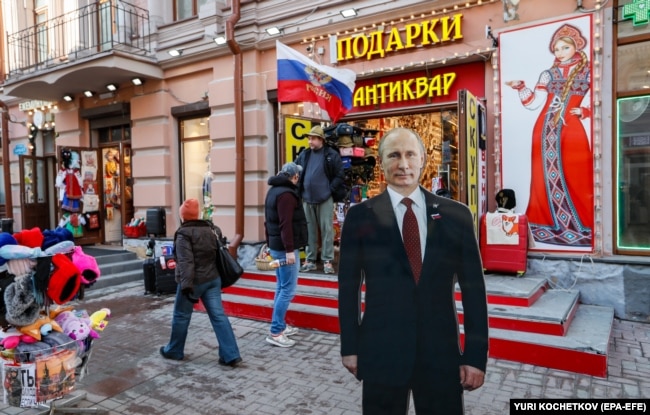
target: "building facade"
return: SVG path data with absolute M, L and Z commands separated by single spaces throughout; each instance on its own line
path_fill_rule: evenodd
M 614 307 L 618 317 L 645 319 L 650 313 L 650 216 L 647 212 L 650 166 L 650 121 L 647 56 L 650 35 L 647 10 L 633 0 L 599 0 L 551 2 L 540 0 L 413 1 L 219 1 L 185 0 L 83 1 L 32 0 L 3 2 L 2 77 L 3 126 L 2 217 L 13 219 L 13 229 L 68 227 L 76 232 L 79 243 L 123 243 L 127 225 L 160 206 L 166 213 L 159 235 L 172 235 L 178 224 L 177 208 L 185 197 L 196 197 L 204 201 L 204 217 L 213 219 L 234 243 L 263 241 L 263 207 L 267 178 L 307 145 L 303 136 L 313 124 L 332 125 L 329 114 L 313 102 L 278 103 L 276 40 L 296 50 L 316 63 L 353 70 L 357 76 L 352 108 L 340 121 L 361 131 L 349 145 L 352 204 L 382 190 L 381 172 L 376 168 L 376 146 L 383 132 L 396 125 L 416 128 L 426 141 L 428 161 L 421 183 L 432 190 L 446 189 L 451 196 L 468 204 L 475 214 L 477 230 L 483 213 L 496 210 L 495 193 L 504 187 L 516 190 L 516 212 L 527 214 L 532 227 L 528 269 L 544 274 L 558 288 L 579 287 L 583 302 Z M 346 203 L 332 217 L 339 225 L 344 222 Z M 353 17 L 343 17 L 344 9 L 353 9 Z

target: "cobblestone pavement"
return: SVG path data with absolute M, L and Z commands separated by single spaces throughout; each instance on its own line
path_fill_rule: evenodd
M 76 390 L 67 397 L 84 397 L 77 403 L 78 407 L 95 408 L 109 414 L 286 415 L 351 415 L 360 413 L 361 385 L 341 366 L 339 354 L 339 335 L 304 329 L 294 337 L 297 341 L 296 347 L 286 349 L 274 347 L 263 341 L 269 327 L 267 323 L 235 318 L 231 319 L 244 362 L 237 368 L 218 366 L 217 343 L 205 313 L 194 313 L 184 361 L 168 361 L 160 356 L 158 350 L 168 339 L 173 300 L 171 296 L 145 296 L 141 284 L 132 283 L 88 292 L 85 300 L 76 304 L 76 308 L 84 308 L 91 312 L 106 306 L 112 310 L 112 316 L 107 327 L 93 344 L 88 374 L 76 383 Z M 650 398 L 650 324 L 615 320 L 610 343 L 609 376 L 604 379 L 503 360 L 489 359 L 485 385 L 477 391 L 465 393 L 466 415 L 508 414 L 510 398 Z M 48 412 L 43 409 L 25 409 L 0 404 L 0 413 L 29 415 Z M 68 413 L 61 407 L 64 400 L 55 402 L 56 414 Z

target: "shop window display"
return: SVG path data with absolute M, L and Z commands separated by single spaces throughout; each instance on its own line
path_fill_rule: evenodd
M 648 133 L 650 124 L 650 96 L 618 99 L 619 122 L 618 127 L 618 176 L 619 190 L 617 194 L 619 215 L 619 222 L 617 244 L 619 248 L 628 249 L 650 249 L 650 212 L 648 206 L 650 206 L 650 137 Z
M 208 136 L 208 123 L 205 117 L 190 119 L 181 122 L 182 145 L 182 151 L 183 199 L 194 198 L 203 202 L 202 219 L 210 219 L 213 212 L 212 193 L 211 191 L 213 176 L 210 170 L 210 158 L 211 142 Z
M 420 134 L 424 143 L 427 160 L 419 182 L 425 188 L 438 194 L 460 200 L 458 136 L 458 115 L 456 110 L 445 110 L 427 113 L 404 115 L 351 121 L 347 123 L 339 123 L 325 128 L 326 142 L 341 153 L 349 194 L 345 201 L 336 204 L 334 215 L 335 243 L 339 242 L 341 225 L 350 206 L 377 195 L 384 190 L 384 179 L 379 165 L 378 154 L 378 145 L 384 133 L 393 128 L 400 127 L 412 129 Z
M 420 183 L 427 189 L 435 192 L 441 189 L 447 189 L 453 199 L 459 200 L 460 195 L 459 182 L 458 137 L 458 114 L 454 109 L 434 112 L 359 120 L 350 123 L 360 130 L 370 132 L 363 138 L 372 137 L 370 152 L 366 152 L 376 158 L 378 145 L 383 133 L 393 128 L 400 127 L 412 129 L 420 134 L 424 143 L 427 162 L 421 176 Z M 373 173 L 365 183 L 367 187 L 367 196 L 371 197 L 380 193 L 383 189 L 383 179 L 378 163 L 373 168 Z

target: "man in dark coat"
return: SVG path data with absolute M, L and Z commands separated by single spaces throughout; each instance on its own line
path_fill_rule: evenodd
M 287 310 L 296 292 L 299 267 L 299 250 L 307 244 L 307 224 L 300 197 L 297 190 L 297 185 L 302 169 L 300 165 L 290 162 L 285 164 L 277 175 L 269 178 L 268 183 L 271 187 L 268 192 L 265 201 L 265 225 L 266 239 L 272 257 L 279 261 L 280 266 L 276 267 L 276 288 L 269 336 L 265 337 L 267 342 L 278 347 L 292 347 L 296 341 L 288 337 L 298 334 L 298 329 L 287 325 L 285 319 Z
M 362 412 L 367 415 L 400 414 L 408 413 L 409 395 L 412 391 L 416 414 L 463 414 L 463 390 L 474 390 L 483 384 L 488 354 L 488 328 L 486 295 L 482 266 L 471 214 L 466 205 L 433 194 L 418 185 L 425 158 L 424 146 L 420 137 L 410 129 L 398 128 L 388 132 L 379 144 L 379 157 L 388 188 L 385 192 L 349 209 L 342 231 L 339 277 L 339 313 L 341 333 L 341 352 L 343 365 L 363 383 Z M 460 336 L 454 296 L 456 281 L 461 288 L 464 317 L 464 345 Z M 414 228 L 408 236 L 403 235 L 410 209 Z M 415 250 L 406 247 L 417 240 Z M 361 288 L 365 282 L 365 299 Z M 365 301 L 365 310 L 361 306 L 362 297 Z
M 301 152 L 295 162 L 302 167 L 303 171 L 298 183 L 298 189 L 303 201 L 303 206 L 307 220 L 308 234 L 308 245 L 306 251 L 306 259 L 299 271 L 305 272 L 317 270 L 316 262 L 320 244 L 320 255 L 323 262 L 323 271 L 327 274 L 334 274 L 335 270 L 332 264 L 334 257 L 334 236 L 333 219 L 334 203 L 340 201 L 338 193 L 344 189 L 344 171 L 340 154 L 326 143 L 324 132 L 321 126 L 315 125 L 307 135 L 309 147 Z

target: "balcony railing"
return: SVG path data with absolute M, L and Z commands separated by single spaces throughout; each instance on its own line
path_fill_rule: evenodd
M 111 0 L 103 3 L 97 2 L 34 26 L 9 35 L 7 45 L 9 69 L 8 78 L 48 69 L 99 53 L 118 50 L 127 53 L 147 56 L 150 52 L 150 28 L 148 11 L 122 1 Z

